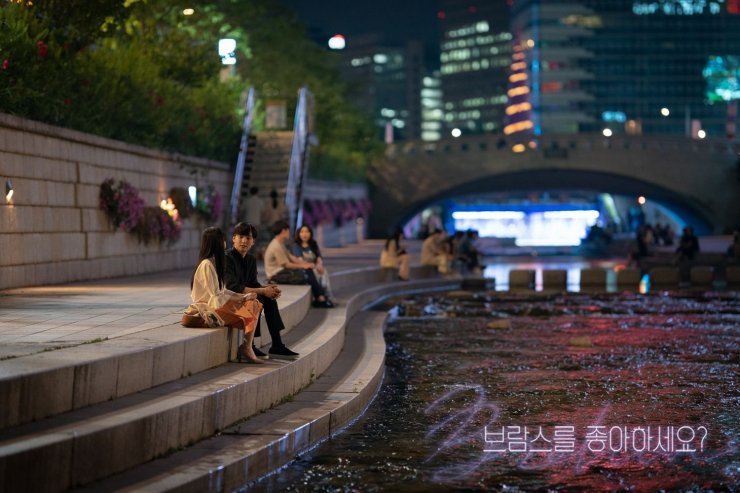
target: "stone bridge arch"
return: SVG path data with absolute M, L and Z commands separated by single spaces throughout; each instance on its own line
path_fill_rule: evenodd
M 403 223 L 426 206 L 444 198 L 485 192 L 516 191 L 581 190 L 630 195 L 644 195 L 670 209 L 702 233 L 717 233 L 740 224 L 740 184 L 737 166 L 738 148 L 729 146 L 726 142 L 700 142 L 678 138 L 619 137 L 608 139 L 595 136 L 565 135 L 542 138 L 537 148 L 516 155 L 498 136 L 474 136 L 431 144 L 405 143 L 388 147 L 385 157 L 371 166 L 369 172 L 373 210 L 370 220 L 371 236 L 384 236 L 394 225 Z

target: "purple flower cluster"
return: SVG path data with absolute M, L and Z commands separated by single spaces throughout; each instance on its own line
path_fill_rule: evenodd
M 181 232 L 181 224 L 173 219 L 173 217 L 168 214 L 164 210 L 160 209 L 161 213 L 159 214 L 160 228 L 160 233 L 159 235 L 160 241 L 167 241 L 170 245 L 179 240 Z
M 160 242 L 166 241 L 171 245 L 179 239 L 181 231 L 181 226 L 176 222 L 172 218 L 166 211 L 158 207 L 145 207 L 143 215 L 135 230 L 139 240 L 146 244 L 153 240 Z
M 159 207 L 145 207 L 145 203 L 139 196 L 138 190 L 130 184 L 122 180 L 117 183 L 112 179 L 108 179 L 101 184 L 100 195 L 100 206 L 107 214 L 116 229 L 136 233 L 140 241 L 146 244 L 153 240 L 161 242 L 166 241 L 171 245 L 179 239 L 181 232 L 181 225 L 176 221 L 164 210 Z
M 139 196 L 137 189 L 127 182 L 122 180 L 116 184 L 114 179 L 108 179 L 101 184 L 100 195 L 100 206 L 107 214 L 116 229 L 120 228 L 122 231 L 130 232 L 134 230 L 142 217 L 144 213 L 145 203 Z
M 315 227 L 323 223 L 333 223 L 337 227 L 361 217 L 367 218 L 372 206 L 371 202 L 367 199 L 334 199 L 322 200 L 310 199 L 304 201 L 303 208 L 303 222 L 311 227 Z

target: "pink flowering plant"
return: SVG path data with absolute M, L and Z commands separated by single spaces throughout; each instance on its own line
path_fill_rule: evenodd
M 123 180 L 117 182 L 113 179 L 107 179 L 101 184 L 100 193 L 100 208 L 104 210 L 115 228 L 136 234 L 141 242 L 147 244 L 152 241 L 166 242 L 170 245 L 174 244 L 180 237 L 181 231 L 181 222 L 159 207 L 146 207 L 144 200 L 140 198 L 138 190 L 129 183 Z
M 117 183 L 112 179 L 108 179 L 101 184 L 100 193 L 100 207 L 106 212 L 114 227 L 127 232 L 133 231 L 144 214 L 145 203 L 139 196 L 138 190 L 129 183 L 122 180 Z
M 174 244 L 180 237 L 181 229 L 180 224 L 176 221 L 164 210 L 158 207 L 145 207 L 144 212 L 134 231 L 141 242 L 148 245 L 151 241 L 166 242 L 170 245 Z

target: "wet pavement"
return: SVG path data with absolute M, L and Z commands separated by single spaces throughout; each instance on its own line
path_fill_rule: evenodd
M 737 292 L 625 294 L 532 294 L 451 292 L 447 296 L 421 297 L 390 301 L 395 318 L 387 328 L 388 355 L 384 387 L 364 417 L 345 431 L 253 488 L 257 491 L 659 491 L 738 491 L 740 460 L 737 443 L 740 430 L 740 296 Z

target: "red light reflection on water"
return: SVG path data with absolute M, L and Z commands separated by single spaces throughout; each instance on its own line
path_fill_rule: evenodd
M 580 295 L 540 301 L 507 299 L 504 303 L 489 299 L 486 306 L 497 312 L 540 313 L 541 317 L 512 317 L 510 330 L 499 324 L 487 330 L 487 320 L 455 322 L 456 335 L 465 330 L 465 341 L 443 340 L 440 327 L 433 327 L 433 342 L 449 349 L 442 355 L 425 353 L 435 376 L 441 377 L 445 372 L 435 365 L 446 358 L 458 380 L 466 378 L 469 384 L 455 385 L 432 402 L 425 410 L 431 421 L 426 438 L 436 444 L 429 458 L 431 482 L 483 490 L 503 484 L 514 485 L 526 491 L 556 487 L 594 491 L 631 489 L 637 491 L 685 488 L 722 490 L 738 481 L 737 461 L 738 403 L 737 379 L 740 348 L 737 336 L 740 307 L 736 297 L 718 299 L 622 296 L 607 303 Z M 693 427 L 703 449 L 693 453 L 645 449 L 597 452 L 590 451 L 582 437 L 589 426 L 630 428 Z M 513 452 L 484 452 L 484 426 L 552 427 L 571 424 L 582 435 L 572 453 Z M 424 340 L 424 333 L 415 328 L 414 338 Z

